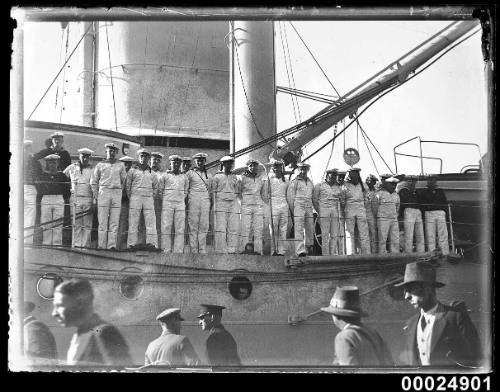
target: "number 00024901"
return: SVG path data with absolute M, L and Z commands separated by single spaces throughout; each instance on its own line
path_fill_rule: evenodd
M 403 391 L 491 391 L 490 376 L 453 376 L 449 377 L 443 376 L 403 376 L 401 386 Z

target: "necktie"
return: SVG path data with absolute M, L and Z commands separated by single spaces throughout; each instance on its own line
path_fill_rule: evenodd
M 427 323 L 425 318 L 422 314 L 421 321 L 421 325 L 422 331 L 426 331 L 425 330 Z

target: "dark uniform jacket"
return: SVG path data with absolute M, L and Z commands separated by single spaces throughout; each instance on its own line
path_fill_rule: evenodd
M 38 161 L 39 160 L 46 157 L 47 156 L 52 154 L 56 154 L 60 157 L 58 165 L 58 170 L 63 171 L 64 171 L 65 168 L 71 164 L 71 157 L 68 151 L 63 148 L 57 151 L 56 151 L 51 147 L 50 147 L 40 151 L 34 155 L 34 159 Z
M 149 344 L 145 354 L 145 365 L 157 364 L 158 365 L 181 366 L 195 366 L 200 364 L 199 359 L 189 339 L 185 336 L 172 333 L 168 331 L 164 331 L 161 336 L 156 339 Z
M 70 180 L 64 173 L 59 171 L 53 174 L 48 172 L 43 171 L 40 175 L 38 179 L 38 183 L 37 188 L 39 196 L 48 195 L 62 195 L 64 199 L 70 198 L 71 190 L 71 184 Z
M 31 316 L 29 316 L 24 319 L 24 350 L 25 354 L 28 359 L 40 359 L 40 358 L 56 360 L 57 358 L 57 351 L 55 339 L 49 328 L 42 322 Z
M 426 188 L 419 191 L 419 197 L 422 208 L 425 211 L 429 211 L 442 210 L 447 212 L 447 206 L 448 202 L 445 194 L 443 190 L 439 188 L 432 189 Z
M 345 328 L 338 333 L 335 338 L 335 359 L 334 364 L 344 366 L 370 366 L 374 367 L 381 366 L 393 366 L 394 364 L 389 350 L 385 342 L 378 332 L 363 325 L 348 324 Z
M 89 325 L 84 331 L 79 331 L 77 336 L 78 342 L 78 346 L 77 351 L 74 357 L 75 365 L 93 365 L 130 366 L 132 363 L 128 345 L 124 338 L 116 327 L 103 321 L 96 313 Z
M 241 362 L 237 350 L 237 345 L 231 334 L 221 325 L 220 326 L 212 328 L 206 342 L 206 356 L 210 366 L 241 366 Z
M 481 348 L 478 334 L 468 314 L 464 303 L 462 302 L 453 306 L 448 306 L 440 303 L 437 309 L 432 331 L 430 361 L 431 366 L 458 366 L 462 365 L 471 366 L 475 366 L 479 363 Z M 420 359 L 417 343 L 417 325 L 420 318 L 420 311 L 408 321 L 405 329 L 407 336 L 406 350 L 403 353 L 403 359 L 407 365 L 414 366 L 421 366 Z

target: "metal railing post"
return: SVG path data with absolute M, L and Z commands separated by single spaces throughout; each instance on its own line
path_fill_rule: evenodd
M 456 253 L 454 238 L 453 225 L 452 215 L 451 210 L 451 205 L 449 202 L 448 205 L 449 221 L 451 240 L 452 248 L 452 252 L 455 253 Z

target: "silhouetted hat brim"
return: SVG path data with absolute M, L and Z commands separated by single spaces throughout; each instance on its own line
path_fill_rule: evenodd
M 433 285 L 438 288 L 446 286 L 445 285 L 445 284 L 441 282 L 437 281 L 433 281 L 415 280 L 411 280 L 409 281 L 404 281 L 400 283 L 395 284 L 394 286 L 397 287 L 403 287 L 409 284 L 414 283 L 428 283 Z
M 321 308 L 320 307 L 321 311 L 340 316 L 353 317 L 367 317 L 368 315 L 367 313 L 361 310 L 354 310 L 328 306 L 329 307 L 324 307 Z

